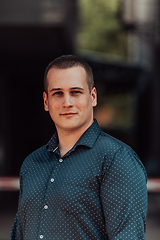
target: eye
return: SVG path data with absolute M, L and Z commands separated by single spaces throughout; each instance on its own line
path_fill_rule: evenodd
M 70 92 L 72 93 L 70 94 L 74 95 L 78 95 L 82 93 L 80 90 L 75 90 Z
M 55 92 L 54 91 L 53 96 L 62 96 L 63 94 L 63 92 L 59 91 Z

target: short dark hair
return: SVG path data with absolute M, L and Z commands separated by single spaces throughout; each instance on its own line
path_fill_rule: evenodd
M 94 86 L 94 82 L 93 73 L 91 68 L 87 62 L 79 57 L 78 57 L 74 55 L 63 55 L 55 59 L 50 63 L 49 64 L 46 69 L 44 75 L 44 90 L 47 94 L 48 92 L 48 88 L 47 75 L 49 71 L 51 68 L 64 69 L 70 68 L 74 67 L 79 66 L 83 67 L 86 72 L 87 76 L 87 82 L 89 89 L 90 93 Z

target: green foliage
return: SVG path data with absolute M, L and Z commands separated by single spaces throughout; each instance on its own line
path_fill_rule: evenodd
M 125 56 L 127 55 L 127 37 L 125 32 L 123 31 L 118 18 L 119 4 L 119 0 L 99 0 L 95 1 L 91 0 L 79 0 L 80 18 L 80 26 L 78 30 L 77 39 L 77 48 L 81 49 L 85 49 L 89 50 L 102 52 L 104 53 L 115 54 Z

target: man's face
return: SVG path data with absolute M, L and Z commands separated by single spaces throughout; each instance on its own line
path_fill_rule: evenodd
M 97 89 L 93 88 L 90 94 L 89 89 L 87 82 L 87 76 L 85 71 L 81 66 L 74 67 L 65 69 L 58 69 L 54 68 L 50 69 L 47 76 L 48 84 L 48 97 L 45 92 L 43 93 L 44 103 L 44 107 L 46 111 L 49 111 L 51 117 L 55 124 L 56 128 L 58 132 L 63 131 L 76 131 L 78 130 L 83 133 L 93 122 L 93 107 L 97 105 L 97 101 L 96 90 Z

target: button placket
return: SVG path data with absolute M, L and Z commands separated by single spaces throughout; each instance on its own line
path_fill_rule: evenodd
M 56 213 L 57 209 L 54 210 L 53 206 L 51 205 L 50 198 L 50 194 L 52 191 L 52 198 L 55 194 L 56 197 L 56 188 L 57 184 L 58 184 L 56 180 L 58 176 L 57 171 L 57 170 L 61 169 L 61 160 L 59 163 L 60 155 L 56 160 L 54 165 L 53 166 L 52 171 L 50 173 L 49 180 L 48 178 L 48 183 L 46 191 L 45 196 L 42 207 L 42 216 L 39 229 L 39 239 L 43 240 L 46 239 L 47 235 L 48 234 L 44 235 L 42 234 L 46 231 L 45 227 L 45 223 L 47 220 L 48 216 L 50 216 L 51 212 L 52 212 Z M 62 160 L 63 162 L 63 159 Z

